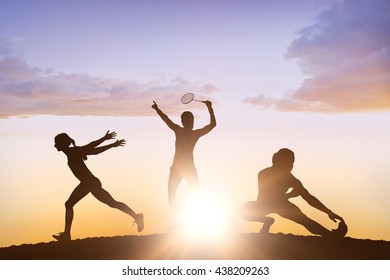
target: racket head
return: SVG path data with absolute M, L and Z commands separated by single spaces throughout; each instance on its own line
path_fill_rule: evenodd
M 181 99 L 181 101 L 183 104 L 187 104 L 191 102 L 194 98 L 194 94 L 192 93 L 187 93 L 183 95 Z

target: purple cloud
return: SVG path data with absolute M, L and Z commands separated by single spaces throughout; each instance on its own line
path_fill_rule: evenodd
M 88 115 L 111 116 L 136 116 L 154 114 L 150 107 L 153 100 L 162 101 L 173 113 L 179 109 L 181 95 L 198 87 L 205 97 L 218 90 L 215 86 L 208 84 L 193 84 L 180 77 L 173 78 L 169 81 L 153 80 L 147 83 L 140 83 L 136 81 L 122 80 L 115 80 L 79 74 L 68 74 L 51 69 L 30 68 L 25 60 L 15 57 L 4 56 L 0 61 L 0 119 L 15 116 L 48 115 Z
M 271 108 L 284 111 L 304 111 L 338 113 L 343 112 L 370 111 L 390 111 L 390 31 L 390 2 L 386 0 L 344 0 L 336 4 L 319 14 L 314 25 L 303 28 L 298 32 L 298 36 L 287 49 L 286 58 L 297 59 L 302 69 L 309 77 L 305 79 L 299 88 L 279 99 L 267 97 L 262 95 L 245 99 L 247 103 L 264 108 Z

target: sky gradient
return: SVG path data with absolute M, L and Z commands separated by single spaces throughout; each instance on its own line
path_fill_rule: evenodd
M 177 123 L 182 110 L 192 110 L 195 114 L 195 127 L 201 127 L 209 122 L 207 109 L 201 104 L 182 105 L 179 98 L 189 90 L 201 98 L 213 101 L 218 126 L 196 144 L 195 159 L 202 188 L 223 198 L 229 204 L 232 226 L 236 232 L 256 232 L 260 225 L 241 221 L 237 211 L 244 202 L 257 199 L 257 172 L 270 165 L 273 153 L 283 147 L 293 149 L 296 159 L 293 174 L 300 179 L 306 188 L 329 208 L 346 219 L 351 237 L 390 240 L 389 205 L 390 172 L 388 162 L 390 155 L 390 40 L 388 32 L 390 25 L 390 5 L 388 1 L 330 1 L 40 1 L 0 1 L 0 146 L 1 150 L 0 187 L 0 246 L 50 241 L 51 235 L 63 230 L 64 203 L 77 183 L 66 164 L 66 157 L 54 149 L 54 136 L 65 131 L 81 146 L 101 137 L 109 130 L 115 130 L 128 144 L 97 156 L 90 156 L 86 164 L 114 197 L 145 215 L 145 234 L 165 232 L 168 224 L 167 181 L 174 150 L 174 135 L 159 118 L 151 107 L 153 100 Z M 128 217 L 96 201 L 91 195 L 75 206 L 74 238 L 93 236 L 137 234 Z M 270 231 L 309 235 L 309 231 L 277 216 L 277 221 Z M 306 206 L 303 201 L 293 199 L 308 215 L 317 219 L 330 229 L 335 225 L 326 216 Z M 179 199 L 186 196 L 187 186 L 184 182 L 178 192 Z

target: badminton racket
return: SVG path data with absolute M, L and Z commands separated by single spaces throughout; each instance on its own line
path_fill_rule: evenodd
M 182 96 L 181 101 L 183 104 L 187 104 L 193 101 L 201 102 L 205 102 L 204 101 L 195 99 L 193 98 L 195 97 L 193 93 L 187 93 Z

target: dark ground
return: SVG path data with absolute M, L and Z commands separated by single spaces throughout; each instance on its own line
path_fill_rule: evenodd
M 26 244 L 4 248 L 0 248 L 0 259 L 6 260 L 61 260 L 65 259 L 78 260 L 128 260 L 132 259 L 147 260 L 206 259 L 229 259 L 233 260 L 246 259 L 287 260 L 341 260 L 345 259 L 352 260 L 390 260 L 390 241 L 383 241 L 355 239 L 349 237 L 337 240 L 331 240 L 315 236 L 300 236 L 280 234 L 271 234 L 264 236 L 253 233 L 248 234 L 240 234 L 227 240 L 214 241 L 200 238 L 185 239 L 175 234 L 159 234 L 139 236 L 106 237 L 79 239 L 68 242 L 55 242 L 32 244 Z

